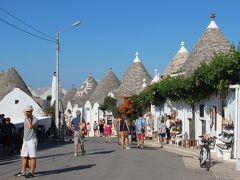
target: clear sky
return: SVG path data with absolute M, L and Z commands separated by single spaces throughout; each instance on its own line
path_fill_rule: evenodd
M 111 67 L 120 80 L 135 58 L 135 52 L 139 51 L 141 61 L 152 77 L 156 68 L 162 74 L 171 60 L 180 48 L 180 42 L 184 41 L 187 48 L 190 52 L 210 23 L 210 14 L 214 12 L 216 15 L 215 22 L 228 40 L 232 43 L 237 46 L 240 40 L 240 15 L 239 10 L 240 4 L 240 0 L 122 0 L 20 0 L 0 0 L 0 7 L 24 22 L 38 30 L 55 38 L 58 31 L 65 27 L 71 26 L 72 23 L 79 20 L 82 24 L 78 27 L 70 28 L 60 33 L 60 77 L 61 83 L 67 91 L 73 84 L 77 89 L 87 77 L 90 72 L 97 81 L 101 80 Z M 15 67 L 26 83 L 34 88 L 51 86 L 52 77 L 56 64 L 56 43 L 49 42 L 32 36 L 10 26 L 2 21 L 0 21 L 0 68 L 5 71 L 11 67 Z M 10 16 L 0 9 L 0 18 L 20 28 L 39 36 L 43 36 Z

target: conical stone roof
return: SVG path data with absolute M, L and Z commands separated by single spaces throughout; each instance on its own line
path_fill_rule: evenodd
M 62 101 L 64 108 L 64 110 L 67 106 L 67 103 L 72 100 L 77 91 L 77 90 L 74 86 L 70 88 L 64 96 L 63 95 Z
M 5 74 L 2 72 L 0 72 L 0 80 L 1 82 L 1 77 Z
M 98 104 L 103 104 L 104 100 L 104 98 L 109 94 L 107 93 L 112 92 L 118 88 L 120 84 L 120 82 L 116 75 L 113 72 L 111 68 L 110 69 L 104 77 L 100 82 L 98 86 L 96 88 L 93 93 L 90 97 L 90 101 L 93 105 L 96 102 L 100 103 Z
M 144 78 L 147 85 L 150 84 L 150 83 L 152 79 L 148 72 L 147 72 L 145 68 L 141 62 L 138 56 L 138 51 L 136 54 L 136 57 L 133 62 L 124 75 L 123 79 L 120 85 L 115 92 L 117 96 L 118 100 L 121 96 L 130 96 L 136 94 L 137 94 L 142 90 L 143 80 Z
M 165 76 L 172 74 L 177 73 L 181 71 L 183 65 L 188 57 L 190 53 L 187 50 L 184 45 L 184 42 L 181 42 L 180 46 L 181 46 L 180 50 L 177 53 L 168 66 L 164 73 L 164 77 Z
M 211 18 L 211 22 L 202 36 L 183 65 L 183 68 L 186 73 L 187 71 L 187 74 L 191 74 L 193 70 L 194 70 L 203 62 L 209 63 L 212 59 L 215 53 L 228 53 L 231 48 L 231 43 L 225 38 L 224 34 L 220 31 L 218 27 L 214 21 L 214 16 L 212 13 Z
M 82 84 L 82 86 L 78 89 L 73 98 L 73 101 L 79 105 L 79 107 L 82 107 L 85 103 L 90 97 L 93 92 L 97 86 L 98 84 L 94 78 L 93 78 L 91 74 Z
M 15 69 L 15 68 L 11 67 L 6 73 L 4 73 L 0 79 L 0 100 L 15 88 L 19 88 L 20 89 L 30 96 L 32 97 L 32 95 L 25 83 L 21 77 Z

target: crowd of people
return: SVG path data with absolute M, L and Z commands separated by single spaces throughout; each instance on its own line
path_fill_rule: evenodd
M 136 147 L 140 149 L 144 149 L 144 141 L 147 135 L 149 137 L 149 132 L 153 130 L 153 125 L 148 125 L 152 123 L 149 119 L 149 115 L 143 117 L 142 113 L 139 113 L 137 118 L 131 122 L 123 113 L 120 117 L 113 120 L 108 120 L 100 119 L 99 122 L 94 121 L 92 128 L 89 122 L 86 123 L 84 119 L 79 116 L 81 116 L 80 111 L 77 111 L 77 116 L 70 121 L 69 126 L 70 131 L 74 132 L 74 152 L 75 156 L 78 156 L 77 151 L 77 144 L 75 144 L 80 142 L 82 148 L 82 142 L 84 142 L 83 138 L 85 138 L 85 136 L 89 137 L 92 129 L 94 137 L 99 137 L 103 140 L 105 137 L 105 142 L 110 144 L 112 134 L 117 134 L 117 142 L 122 148 L 127 150 L 134 146 L 132 142 L 135 139 L 137 143 Z M 173 126 L 172 116 L 168 115 L 166 119 L 162 119 L 158 125 L 157 128 L 159 142 L 161 143 L 162 148 L 164 144 L 168 144 L 171 137 L 170 131 Z M 79 136 L 79 123 L 81 124 L 81 121 L 83 121 L 84 129 L 86 129 L 85 133 L 80 136 L 81 137 L 76 137 L 76 133 Z M 116 130 L 116 133 L 112 132 Z M 149 126 L 152 128 L 150 130 Z
M 67 119 L 67 125 L 66 134 L 72 137 L 73 141 L 73 151 L 75 157 L 79 156 L 79 144 L 80 146 L 82 156 L 86 152 L 84 144 L 86 137 L 90 137 L 92 131 L 95 138 L 100 137 L 102 142 L 110 143 L 112 134 L 117 135 L 117 142 L 121 147 L 122 149 L 127 150 L 133 148 L 135 144 L 136 148 L 140 149 L 144 149 L 144 139 L 154 130 L 151 120 L 151 116 L 147 115 L 143 117 L 142 113 L 139 113 L 136 119 L 130 121 L 123 113 L 119 118 L 108 120 L 100 119 L 99 122 L 94 121 L 92 128 L 90 123 L 85 121 L 85 119 L 81 116 L 81 112 L 77 109 L 75 117 Z M 32 115 L 33 107 L 30 105 L 25 108 L 23 112 L 25 117 L 24 122 L 24 126 L 22 136 L 22 143 L 20 155 L 21 159 L 21 167 L 19 173 L 15 174 L 17 176 L 24 176 L 28 178 L 34 177 L 34 174 L 36 166 L 37 136 L 37 126 L 38 122 L 37 118 Z M 3 114 L 0 114 L 0 140 L 3 142 L 4 152 L 8 154 L 12 152 L 14 148 L 14 138 L 16 130 L 15 126 L 11 123 L 11 119 L 8 117 L 5 118 Z M 166 119 L 161 119 L 161 121 L 157 126 L 158 137 L 162 148 L 165 143 L 168 143 L 171 138 L 170 129 L 173 127 L 172 118 L 169 114 Z M 29 166 L 29 172 L 27 175 L 26 170 Z M 136 139 L 136 143 L 132 142 Z

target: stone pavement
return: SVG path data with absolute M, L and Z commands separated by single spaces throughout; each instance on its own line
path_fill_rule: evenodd
M 235 160 L 224 161 L 221 159 L 217 158 L 215 151 L 210 154 L 212 155 L 213 163 L 212 168 L 211 166 L 210 170 L 214 175 L 216 179 L 217 180 L 236 180 L 240 178 L 240 171 L 237 171 L 236 168 L 236 164 Z M 189 148 L 177 147 L 173 144 L 166 144 L 165 146 L 164 144 L 163 150 L 169 151 L 178 154 L 187 154 L 192 156 L 183 156 L 183 160 L 185 164 L 186 167 L 191 168 L 199 168 L 199 164 L 198 157 L 199 150 Z M 146 140 L 145 143 L 146 145 L 151 146 L 155 146 L 160 147 L 160 145 L 157 141 L 151 140 Z

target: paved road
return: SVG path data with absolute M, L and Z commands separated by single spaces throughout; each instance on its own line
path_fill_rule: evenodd
M 190 155 L 186 154 L 176 154 L 173 152 L 164 151 L 158 147 L 147 147 L 143 150 L 134 148 L 127 150 L 122 150 L 115 142 L 107 144 L 103 142 L 100 142 L 100 139 L 96 139 L 90 138 L 86 143 L 86 154 L 83 156 L 74 157 L 72 150 L 72 143 L 67 143 L 53 142 L 39 145 L 38 157 L 36 173 L 34 179 L 63 180 L 71 179 L 94 180 L 159 180 L 157 179 L 166 180 L 196 180 L 200 179 L 209 180 L 213 180 L 214 176 L 209 172 L 196 166 L 196 159 Z M 0 159 L 0 171 L 1 175 L 0 179 L 8 180 L 9 179 L 26 179 L 23 177 L 14 177 L 13 174 L 19 171 L 19 160 L 17 156 L 10 159 Z

